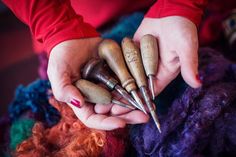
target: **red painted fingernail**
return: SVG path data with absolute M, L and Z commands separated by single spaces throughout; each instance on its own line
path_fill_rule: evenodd
M 198 74 L 197 73 L 196 78 L 200 83 L 202 83 L 202 82 Z
M 72 104 L 77 107 L 80 108 L 81 108 L 80 103 L 81 102 L 75 99 L 73 99 L 72 101 L 71 99 L 71 104 Z

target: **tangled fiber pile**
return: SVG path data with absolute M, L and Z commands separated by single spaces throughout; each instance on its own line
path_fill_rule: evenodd
M 51 128 L 45 129 L 42 123 L 36 123 L 32 130 L 32 137 L 22 142 L 16 149 L 16 156 L 22 157 L 33 156 L 50 156 L 60 157 L 62 156 L 67 157 L 84 156 L 82 157 L 91 156 L 98 156 L 102 152 L 104 144 L 105 144 L 106 140 L 105 132 L 92 129 L 89 129 L 82 124 L 77 118 L 74 114 L 72 110 L 65 104 L 59 103 L 54 98 L 50 99 L 50 103 L 60 112 L 62 116 L 60 122 Z
M 18 145 L 16 149 L 15 156 L 22 157 L 28 157 L 33 156 L 42 157 L 46 156 L 61 157 L 87 157 L 89 156 L 94 157 L 102 155 L 105 156 L 114 157 L 123 156 L 125 151 L 125 146 L 124 139 L 125 135 L 123 135 L 124 131 L 120 130 L 119 132 L 115 131 L 111 132 L 107 132 L 88 128 L 81 123 L 70 108 L 64 103 L 60 103 L 53 98 L 50 99 L 50 104 L 56 108 L 60 112 L 61 116 L 60 120 L 57 124 L 50 128 L 45 128 L 42 123 L 38 122 L 35 124 L 32 130 L 32 136 Z M 118 152 L 114 151 L 117 150 Z
M 200 157 L 207 156 L 205 157 L 214 156 L 236 156 L 236 74 L 236 65 L 230 62 L 217 52 L 210 49 L 202 49 L 200 53 L 200 68 L 199 72 L 203 81 L 203 86 L 198 89 L 187 88 L 182 95 L 173 102 L 166 115 L 161 115 L 161 120 L 162 132 L 160 135 L 158 132 L 153 121 L 151 121 L 147 124 L 142 125 L 138 128 L 136 127 L 131 130 L 131 140 L 139 156 L 168 157 Z
M 11 124 L 10 133 L 10 146 L 11 150 L 15 150 L 17 145 L 23 141 L 31 136 L 31 130 L 35 122 L 33 119 L 25 118 L 21 118 L 23 119 L 19 119 L 13 122 L 12 126 Z
M 48 126 L 52 126 L 58 122 L 60 118 L 60 114 L 59 113 L 54 107 L 49 104 L 48 99 L 50 96 L 50 88 L 51 88 L 50 84 L 48 80 L 37 80 L 32 83 L 26 87 L 25 87 L 21 85 L 17 88 L 15 93 L 15 97 L 13 101 L 9 106 L 9 115 L 12 121 L 14 121 L 22 117 L 22 116 L 26 116 L 43 122 Z

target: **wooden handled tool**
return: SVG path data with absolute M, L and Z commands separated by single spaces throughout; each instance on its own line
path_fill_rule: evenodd
M 129 92 L 130 92 L 133 97 L 143 111 L 144 112 L 146 113 L 146 111 L 141 100 L 138 95 L 136 91 L 137 89 L 135 82 L 135 81 L 129 73 L 124 60 L 120 46 L 113 40 L 109 39 L 105 39 L 100 43 L 99 48 L 99 57 L 105 60 L 109 66 L 118 77 L 121 82 L 123 88 L 124 88 Z
M 147 76 L 148 76 L 149 80 L 150 89 L 152 96 L 153 101 L 155 99 L 154 88 L 154 79 L 157 72 L 158 62 L 158 52 L 157 41 L 155 37 L 149 34 L 147 34 L 142 37 L 140 41 L 140 45 L 142 60 L 145 71 Z
M 147 86 L 147 82 L 143 66 L 139 49 L 132 40 L 132 39 L 125 37 L 122 41 L 122 48 L 126 63 L 128 66 L 131 73 L 135 79 L 138 86 L 139 87 L 143 97 L 154 121 L 159 131 L 160 132 L 161 132 L 160 128 L 160 124 L 156 113 L 151 101 L 151 99 L 148 93 Z
M 99 57 L 105 60 L 109 66 L 118 77 L 120 80 L 123 88 L 124 87 L 129 92 L 136 89 L 135 81 L 129 73 L 126 67 L 122 54 L 120 47 L 116 42 L 110 39 L 104 39 L 99 46 Z
M 140 52 L 137 46 L 133 43 L 132 39 L 125 37 L 122 41 L 122 48 L 124 57 L 127 65 L 133 77 L 134 77 L 139 88 L 143 86 L 147 86 L 146 78 L 144 70 L 142 63 Z
M 112 96 L 109 91 L 108 91 L 100 86 L 93 83 L 89 81 L 83 79 L 79 79 L 81 80 L 76 81 L 75 85 L 80 91 L 84 97 L 86 99 L 84 100 L 91 103 L 108 104 L 113 103 L 119 105 L 123 107 L 126 107 L 131 109 L 135 109 L 135 108 L 129 105 L 127 105 L 123 103 L 112 98 Z
M 84 79 L 90 80 L 99 81 L 104 84 L 109 88 L 113 90 L 114 89 L 124 98 L 130 103 L 134 106 L 138 108 L 139 108 L 138 104 L 134 101 L 132 97 L 121 87 L 118 85 L 118 81 L 116 80 L 112 77 L 110 75 L 108 72 L 108 68 L 105 65 L 104 61 L 100 59 L 97 59 L 93 58 L 85 65 L 83 69 L 83 73 L 82 75 Z

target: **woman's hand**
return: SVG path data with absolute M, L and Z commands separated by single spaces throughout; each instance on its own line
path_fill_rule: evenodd
M 159 48 L 159 55 L 158 70 L 156 76 L 156 80 L 154 85 L 155 87 L 155 94 L 157 95 L 181 72 L 184 79 L 191 87 L 196 88 L 201 87 L 201 82 L 198 75 L 198 40 L 197 29 L 194 23 L 187 19 L 183 17 L 177 16 L 168 16 L 170 17 L 159 18 L 161 19 L 153 18 L 144 18 L 141 24 L 136 32 L 134 36 L 134 41 L 139 42 L 142 36 L 146 34 L 150 34 L 154 35 L 157 39 Z
M 109 105 L 96 104 L 96 105 L 88 103 L 84 101 L 83 97 L 79 91 L 73 84 L 76 80 L 80 79 L 80 75 L 81 69 L 86 62 L 91 58 L 97 56 L 97 48 L 102 38 L 88 38 L 86 39 L 78 39 L 65 41 L 60 43 L 53 48 L 50 54 L 48 68 L 48 76 L 51 83 L 52 88 L 55 98 L 60 101 L 67 103 L 73 110 L 79 119 L 87 126 L 91 128 L 101 129 L 106 130 L 110 130 L 124 127 L 126 124 L 130 124 L 143 123 L 148 121 L 148 116 L 144 114 L 140 111 L 131 111 L 116 105 L 109 104 Z

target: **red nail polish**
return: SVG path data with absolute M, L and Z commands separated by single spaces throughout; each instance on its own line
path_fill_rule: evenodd
M 71 104 L 72 104 L 77 107 L 80 108 L 81 108 L 80 103 L 81 102 L 75 99 L 73 99 L 72 101 L 71 99 Z
M 196 78 L 200 83 L 202 83 L 202 82 L 198 74 L 197 73 Z

